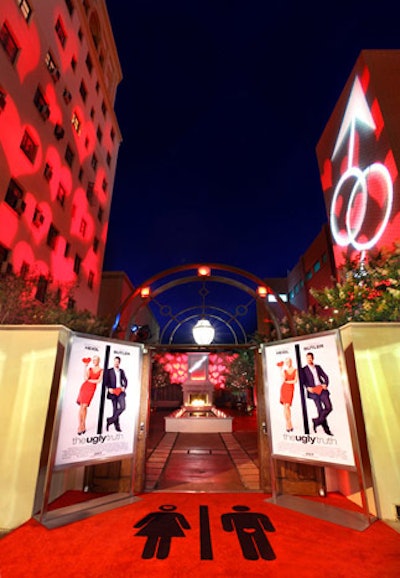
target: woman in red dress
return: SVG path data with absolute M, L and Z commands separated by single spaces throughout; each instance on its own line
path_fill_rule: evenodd
M 96 355 L 92 357 L 93 367 L 89 367 L 90 358 L 86 358 L 82 361 L 85 364 L 84 373 L 85 382 L 81 385 L 78 396 L 77 402 L 80 406 L 79 413 L 79 418 L 78 435 L 83 435 L 86 431 L 86 423 L 87 409 L 90 404 L 95 392 L 97 384 L 101 382 L 103 374 L 103 370 L 100 366 L 100 357 Z
M 289 432 L 293 431 L 293 427 L 291 417 L 291 408 L 294 392 L 294 388 L 297 378 L 297 369 L 293 367 L 291 358 L 287 358 L 281 366 L 281 373 L 283 381 L 280 392 L 280 403 L 283 404 L 284 410 L 284 415 L 286 423 L 286 431 Z

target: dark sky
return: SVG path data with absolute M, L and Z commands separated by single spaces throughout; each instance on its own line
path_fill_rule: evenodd
M 315 148 L 338 98 L 362 49 L 400 48 L 399 2 L 374 0 L 325 2 L 252 0 L 107 0 L 108 7 L 124 77 L 117 91 L 116 110 L 123 138 L 118 160 L 104 269 L 125 271 L 136 286 L 164 269 L 196 262 L 213 262 L 239 267 L 261 277 L 285 276 L 318 233 L 327 219 L 319 177 Z

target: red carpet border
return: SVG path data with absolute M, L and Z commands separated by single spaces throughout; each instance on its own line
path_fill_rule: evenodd
M 137 502 L 62 527 L 49 530 L 33 519 L 11 532 L 0 540 L 0 578 L 62 578 L 149 577 L 161 575 L 165 578 L 195 578 L 232 576 L 294 578 L 345 578 L 359 575 L 365 578 L 392 578 L 400 576 L 400 534 L 379 520 L 362 532 L 350 529 L 281 507 L 266 501 L 269 496 L 261 493 L 220 494 L 204 493 L 151 493 L 138 496 Z M 339 495 L 332 495 L 328 501 L 332 505 L 353 509 L 357 508 Z

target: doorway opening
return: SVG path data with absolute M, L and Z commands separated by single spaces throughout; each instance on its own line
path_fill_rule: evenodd
M 252 373 L 243 387 L 231 387 L 235 376 L 229 374 L 230 367 L 234 373 L 239 353 L 228 352 L 216 354 L 203 352 L 181 352 L 174 356 L 172 352 L 154 354 L 154 369 L 151 381 L 151 404 L 149 420 L 149 433 L 146 446 L 146 464 L 145 491 L 256 491 L 260 489 L 257 429 L 257 409 L 254 402 L 254 365 L 248 368 Z M 181 380 L 180 385 L 170 383 L 170 379 Z M 196 379 L 193 379 L 192 367 L 196 368 Z M 203 368 L 199 372 L 200 362 Z

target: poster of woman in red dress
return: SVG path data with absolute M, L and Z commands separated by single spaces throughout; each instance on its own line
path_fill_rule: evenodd
M 280 362 L 277 364 L 281 369 L 281 373 L 282 383 L 280 393 L 280 402 L 283 406 L 287 432 L 293 432 L 293 427 L 291 413 L 291 408 L 294 392 L 294 387 L 297 380 L 297 369 L 293 365 L 292 357 L 287 357 L 284 362 Z
M 98 355 L 94 355 L 92 359 L 89 356 L 82 359 L 84 366 L 84 379 L 85 379 L 80 388 L 77 399 L 77 404 L 79 405 L 78 424 L 78 435 L 82 435 L 86 433 L 86 419 L 88 408 L 92 400 L 98 384 L 101 383 L 103 375 L 103 370 L 100 366 L 100 358 Z M 92 360 L 92 366 L 89 365 Z

